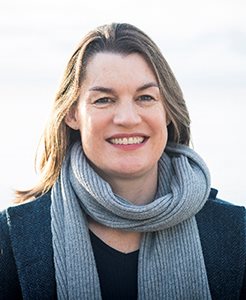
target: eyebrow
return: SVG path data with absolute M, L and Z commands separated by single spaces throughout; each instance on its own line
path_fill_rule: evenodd
M 151 82 L 147 83 L 141 86 L 136 90 L 138 91 L 142 91 L 149 88 L 154 87 L 160 88 L 159 87 L 159 85 L 155 82 Z
M 95 86 L 93 87 L 92 87 L 88 90 L 91 91 L 95 91 L 107 93 L 113 93 L 111 94 L 115 93 L 114 89 L 100 86 Z
M 112 88 L 105 87 L 101 86 L 94 86 L 89 89 L 89 91 L 96 91 L 105 93 L 114 94 L 117 92 Z M 151 82 L 147 83 L 137 88 L 137 92 L 142 91 L 151 87 L 155 87 L 159 88 L 159 85 L 155 82 Z

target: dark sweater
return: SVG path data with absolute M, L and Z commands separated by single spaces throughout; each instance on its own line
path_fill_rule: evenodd
M 50 192 L 33 201 L 16 207 L 9 208 L 0 214 L 0 299 L 56 299 L 56 293 L 55 274 L 53 260 L 52 238 L 50 224 L 51 220 L 50 213 L 50 203 L 51 205 Z M 203 208 L 196 216 L 205 262 L 211 294 L 213 299 L 246 299 L 246 283 L 245 272 L 246 248 L 245 208 L 232 205 L 232 204 L 216 199 L 216 191 L 212 189 L 209 199 Z
M 127 254 L 125 254 L 114 249 L 107 245 L 95 235 L 91 231 L 90 233 L 91 241 L 95 259 L 100 283 L 102 299 L 113 300 L 117 299 L 118 300 L 137 300 L 137 283 L 138 255 L 139 251 L 135 251 Z

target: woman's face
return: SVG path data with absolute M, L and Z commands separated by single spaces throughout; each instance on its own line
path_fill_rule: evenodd
M 167 123 L 166 116 L 156 78 L 152 70 L 140 54 L 132 54 L 125 56 L 120 54 L 106 53 L 98 53 L 89 61 L 86 72 L 86 77 L 82 84 L 81 91 L 77 107 L 74 112 L 66 117 L 66 123 L 71 127 L 75 129 L 79 129 L 81 133 L 82 144 L 84 152 L 101 176 L 106 179 L 137 177 L 156 174 L 157 170 L 157 163 L 165 147 L 167 140 Z

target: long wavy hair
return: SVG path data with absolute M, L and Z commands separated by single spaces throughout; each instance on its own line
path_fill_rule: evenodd
M 79 97 L 80 89 L 86 74 L 86 68 L 89 61 L 95 54 L 103 52 L 117 53 L 127 55 L 134 53 L 138 53 L 143 57 L 153 70 L 158 81 L 163 100 L 163 104 L 170 122 L 168 126 L 168 141 L 189 145 L 190 141 L 190 120 L 188 111 L 183 96 L 182 92 L 176 79 L 168 64 L 156 44 L 142 31 L 132 25 L 124 23 L 114 23 L 107 25 L 101 26 L 90 32 L 84 37 L 72 55 L 67 65 L 59 88 L 54 101 L 50 117 L 41 139 L 36 160 L 36 164 L 40 173 L 40 177 L 38 182 L 32 189 L 25 191 L 16 191 L 16 198 L 15 202 L 19 203 L 29 199 L 34 198 L 45 193 L 52 188 L 59 175 L 63 161 L 69 146 L 76 141 L 80 139 L 79 131 L 76 131 L 67 126 L 64 119 L 72 106 L 75 105 Z

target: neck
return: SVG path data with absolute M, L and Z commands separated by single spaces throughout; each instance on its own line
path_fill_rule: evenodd
M 154 198 L 156 192 L 157 186 L 157 166 L 149 173 L 143 176 L 140 176 L 135 178 L 131 177 L 125 178 L 121 178 L 114 176 L 110 177 L 110 178 L 103 176 L 105 180 L 109 183 L 114 193 L 123 198 L 136 205 L 142 205 L 150 203 Z

